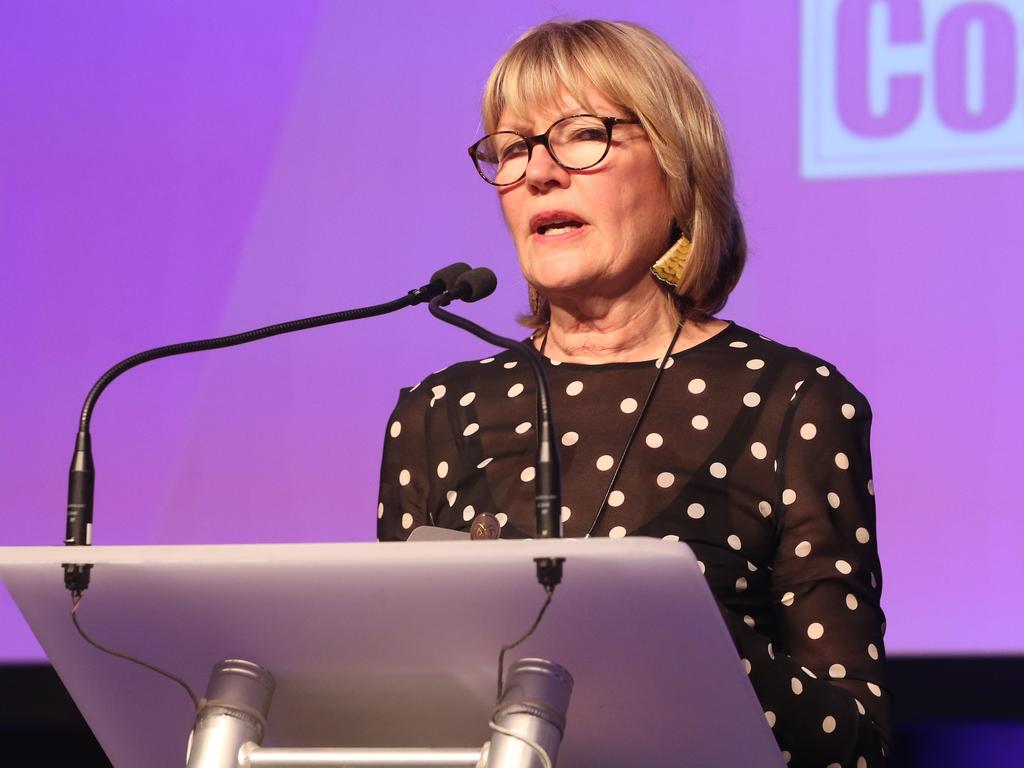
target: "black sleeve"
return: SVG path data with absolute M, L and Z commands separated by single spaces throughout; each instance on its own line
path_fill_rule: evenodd
M 875 538 L 875 506 L 869 446 L 871 412 L 867 400 L 833 368 L 824 365 L 808 376 L 789 406 L 780 449 L 777 542 L 772 575 L 772 602 L 779 629 L 775 645 L 728 611 L 725 617 L 789 766 L 875 767 L 884 765 L 890 739 L 888 694 L 884 678 L 884 616 L 880 606 L 881 576 Z

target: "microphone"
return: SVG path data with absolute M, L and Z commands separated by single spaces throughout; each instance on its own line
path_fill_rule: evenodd
M 431 299 L 429 305 L 429 312 L 442 321 L 463 329 L 491 344 L 518 352 L 527 360 L 535 376 L 538 395 L 538 437 L 535 484 L 535 502 L 536 536 L 540 538 L 560 538 L 562 534 L 560 469 L 550 405 L 549 389 L 539 356 L 532 347 L 519 341 L 494 334 L 469 320 L 453 314 L 442 308 L 455 300 L 473 302 L 492 294 L 497 284 L 496 275 L 487 268 L 471 269 L 459 276 L 450 290 Z
M 435 272 L 428 283 L 412 290 L 399 299 L 381 304 L 280 323 L 227 336 L 168 345 L 140 352 L 121 361 L 105 372 L 97 381 L 87 395 L 81 413 L 69 475 L 65 546 L 87 546 L 91 544 L 95 474 L 91 448 L 90 427 L 92 413 L 98 397 L 114 379 L 134 367 L 156 359 L 194 352 L 231 347 L 286 333 L 385 314 L 441 297 L 454 290 L 460 278 L 472 271 L 468 264 L 456 262 Z M 77 598 L 88 587 L 91 568 L 89 564 L 64 564 L 65 586 Z

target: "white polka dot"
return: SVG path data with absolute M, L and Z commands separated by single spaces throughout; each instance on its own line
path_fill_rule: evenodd
M 411 481 L 411 473 L 406 469 L 402 469 L 399 474 L 399 482 L 401 486 L 407 486 Z
M 451 490 L 446 493 L 446 499 L 449 507 L 453 507 L 455 502 L 457 498 L 457 493 L 455 490 Z
M 706 383 L 703 379 L 695 378 L 688 383 L 688 389 L 691 394 L 701 394 L 706 388 Z
M 709 471 L 712 476 L 719 479 L 726 477 L 727 473 L 727 468 L 722 462 L 713 462 L 709 468 Z
M 530 430 L 532 426 L 531 422 L 526 421 L 516 426 L 515 430 L 517 434 L 523 434 Z
M 764 367 L 764 361 L 760 359 L 755 358 L 747 361 L 746 366 L 749 369 L 754 370 L 758 370 Z
M 812 544 L 808 541 L 804 540 L 797 544 L 794 550 L 794 554 L 798 557 L 805 557 L 809 555 L 812 549 Z
M 665 363 L 664 362 L 664 367 L 666 370 L 671 367 L 674 363 L 674 358 L 669 357 Z M 661 368 L 663 360 L 660 358 L 655 361 L 655 368 Z
M 867 490 L 869 495 L 874 496 L 874 488 L 873 479 L 869 479 L 867 482 Z
M 561 522 L 567 522 L 571 517 L 571 509 L 566 506 L 561 506 Z
M 867 544 L 870 540 L 870 533 L 866 528 L 862 527 L 858 527 L 856 530 L 855 535 L 857 541 L 862 544 Z
M 838 679 L 841 678 L 845 678 L 846 674 L 846 668 L 841 664 L 837 663 L 830 665 L 828 673 L 829 677 Z
M 577 380 L 570 383 L 566 388 L 566 393 L 570 396 L 575 396 L 581 393 L 583 389 L 583 382 Z
M 871 693 L 877 697 L 881 697 L 881 690 L 879 686 L 874 683 L 868 682 L 867 687 Z
M 503 366 L 506 369 L 512 369 L 516 367 L 518 362 L 519 361 L 511 361 L 504 363 Z
M 608 501 L 608 505 L 612 507 L 619 507 L 625 502 L 625 496 L 620 490 L 614 490 L 609 494 Z
M 493 457 L 489 457 L 481 461 L 477 466 L 478 469 L 482 469 L 489 465 L 493 461 Z
M 413 521 L 413 516 L 409 513 L 405 513 L 402 515 L 401 522 L 402 528 L 407 530 L 412 527 Z
M 836 720 L 833 716 L 829 715 L 824 718 L 822 722 L 822 728 L 825 733 L 833 733 L 835 730 L 837 725 Z
M 656 479 L 657 485 L 662 488 L 669 488 L 674 482 L 675 478 L 673 474 L 669 472 L 661 472 Z
M 702 574 L 706 574 L 706 569 L 705 564 L 701 561 L 698 560 L 697 563 L 700 570 Z
M 645 441 L 648 447 L 655 448 L 660 448 L 663 444 L 663 437 L 658 433 L 652 432 L 646 436 Z
M 873 643 L 869 643 L 867 647 L 867 651 L 870 658 L 874 660 L 878 660 L 879 654 L 877 646 Z
M 378 506 L 377 511 L 378 519 L 382 519 L 384 512 L 384 507 L 383 503 L 379 503 Z
M 741 341 L 734 341 L 729 344 L 730 347 L 735 348 L 745 348 L 749 345 L 745 342 Z
M 794 391 L 798 391 L 804 382 L 805 381 L 801 380 L 799 382 L 798 380 L 794 386 Z
M 523 392 L 525 388 L 522 383 L 515 383 L 507 392 L 507 396 L 510 398 L 516 397 Z
M 742 665 L 747 675 L 749 675 L 751 671 L 751 665 L 748 659 L 741 659 Z
M 801 666 L 801 670 L 810 677 L 814 679 L 816 679 L 816 675 L 809 669 L 807 667 Z
M 849 575 L 852 571 L 852 566 L 847 561 L 843 560 L 837 560 L 835 564 L 836 570 L 845 575 Z
M 500 527 L 504 527 L 508 521 L 507 513 L 500 512 L 495 515 Z
M 744 405 L 748 407 L 755 407 L 759 405 L 761 401 L 761 397 L 758 393 L 754 392 L 749 392 L 744 395 L 743 400 Z
M 835 455 L 835 463 L 838 468 L 845 470 L 849 468 L 849 458 L 844 452 L 840 452 Z
M 744 624 L 751 628 L 755 628 L 755 621 L 752 616 L 744 615 L 743 620 Z
M 767 448 L 762 442 L 754 442 L 750 448 L 752 454 L 756 459 L 761 460 L 765 459 L 767 456 Z
M 801 426 L 799 434 L 804 440 L 810 440 L 814 438 L 817 432 L 816 427 L 813 423 L 806 423 Z
M 678 542 L 680 541 L 680 537 L 674 534 L 670 534 L 662 537 L 662 541 Z
M 816 368 L 816 372 L 822 376 L 826 377 L 830 375 L 830 371 L 827 367 L 823 365 Z
M 855 698 L 855 703 L 860 714 L 862 715 L 866 715 L 866 710 L 860 700 Z
M 469 424 L 463 431 L 463 436 L 467 437 L 472 435 L 479 431 L 479 424 L 474 422 Z
M 535 467 L 529 466 L 522 470 L 520 477 L 523 482 L 529 482 L 535 479 Z
M 614 460 L 612 456 L 606 454 L 599 457 L 596 462 L 597 469 L 601 471 L 606 471 L 612 468 L 614 464 Z
M 436 471 L 438 478 L 444 478 L 447 476 L 449 469 L 449 464 L 445 461 L 443 461 L 438 464 Z
M 780 600 L 781 604 L 788 607 L 793 605 L 795 598 L 795 594 L 790 591 L 785 593 Z
M 396 420 L 391 424 L 390 431 L 390 435 L 392 438 L 396 438 L 400 435 L 402 427 L 400 422 Z
M 727 542 L 730 547 L 735 550 L 740 550 L 742 546 L 741 539 L 737 535 L 733 534 L 727 538 Z
M 766 720 L 770 727 L 774 727 L 776 723 L 776 716 L 774 712 L 769 710 L 764 712 Z
M 432 391 L 434 399 L 440 399 L 444 397 L 446 393 L 446 387 L 443 385 L 438 385 L 433 387 L 431 391 Z
M 763 500 L 758 503 L 758 509 L 762 517 L 768 517 L 772 512 L 772 508 L 769 502 Z
M 694 502 L 687 506 L 687 515 L 693 519 L 701 519 L 705 514 L 705 509 L 702 504 Z
M 791 689 L 794 694 L 798 695 L 802 693 L 803 689 L 803 684 L 796 676 L 791 679 Z
M 695 429 L 699 430 L 703 430 L 707 428 L 709 424 L 709 421 L 707 417 L 703 415 L 695 415 L 691 420 L 691 424 Z
M 790 489 L 785 489 L 782 494 L 782 501 L 784 505 L 789 505 L 793 504 L 796 500 L 796 494 L 794 490 Z
M 623 538 L 626 534 L 626 529 L 622 526 L 614 526 L 609 532 L 609 537 L 614 539 Z
M 738 592 L 744 592 L 748 587 L 748 580 L 744 577 L 739 577 L 735 583 L 735 590 Z
M 856 610 L 859 604 L 856 596 L 851 593 L 846 595 L 845 601 L 846 605 L 849 610 Z
M 782 750 L 781 753 L 782 758 L 785 764 L 787 765 L 790 763 L 792 756 L 790 752 L 786 750 Z
M 565 446 L 571 446 L 577 443 L 579 439 L 578 433 L 574 431 L 569 431 L 564 434 L 561 439 L 561 443 Z
M 824 633 L 824 628 L 822 624 L 818 622 L 814 622 L 808 625 L 807 634 L 810 639 L 816 640 L 821 638 Z
M 638 403 L 636 399 L 632 398 L 624 398 L 620 404 L 620 409 L 623 413 L 628 414 L 635 412 L 638 407 Z
M 478 361 L 482 364 L 488 364 L 494 361 L 496 359 L 493 357 L 489 357 Z
M 476 394 L 475 392 L 469 392 L 460 397 L 459 404 L 462 406 L 468 406 L 475 400 Z
M 834 509 L 838 509 L 840 505 L 840 497 L 834 492 L 829 492 L 827 495 L 827 500 L 830 506 Z
M 855 416 L 856 410 L 852 404 L 846 403 L 841 406 L 841 411 L 843 416 L 847 419 L 851 419 Z
M 867 768 L 868 765 L 865 757 L 859 756 L 856 762 L 855 768 Z
M 463 519 L 466 521 L 471 521 L 475 516 L 475 508 L 471 505 L 467 505 L 463 511 Z

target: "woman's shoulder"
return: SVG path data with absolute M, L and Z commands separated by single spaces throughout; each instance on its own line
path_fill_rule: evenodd
M 784 343 L 733 322 L 722 334 L 722 344 L 717 345 L 721 352 L 732 351 L 743 351 L 745 359 L 741 362 L 747 369 L 764 371 L 764 378 L 777 382 L 779 386 L 789 386 L 794 393 L 804 387 L 813 387 L 817 396 L 832 399 L 838 398 L 846 402 L 854 399 L 867 405 L 866 397 L 850 380 L 832 359 L 820 356 L 796 346 Z

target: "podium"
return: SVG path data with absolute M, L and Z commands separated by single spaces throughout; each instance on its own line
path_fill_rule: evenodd
M 538 630 L 506 658 L 540 657 L 564 666 L 575 680 L 557 765 L 563 768 L 783 766 L 780 753 L 713 598 L 690 549 L 678 542 L 629 537 L 617 539 L 202 546 L 0 548 L 0 575 L 115 768 L 182 768 L 195 712 L 183 691 L 165 678 L 92 648 L 77 634 L 70 619 L 71 599 L 63 587 L 61 563 L 93 563 L 92 582 L 77 613 L 85 630 L 100 643 L 176 672 L 201 692 L 214 665 L 222 659 L 247 659 L 271 671 L 277 683 L 262 744 L 267 747 L 396 747 L 479 748 L 489 737 L 488 719 L 495 703 L 498 649 L 525 633 L 546 596 L 536 580 L 534 557 L 565 557 L 564 577 Z

